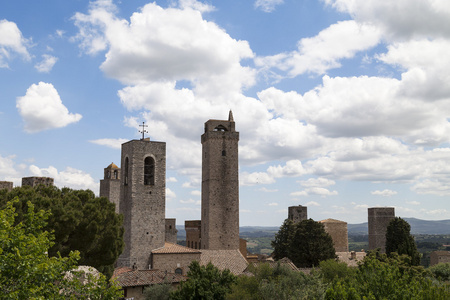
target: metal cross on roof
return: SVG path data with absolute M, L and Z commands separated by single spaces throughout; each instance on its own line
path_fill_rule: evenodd
M 144 140 L 145 137 L 144 134 L 149 132 L 146 130 L 145 131 L 145 127 L 149 127 L 148 126 L 147 124 L 146 126 L 144 121 L 141 126 L 140 124 L 139 127 L 142 127 L 142 132 L 140 129 L 139 132 L 142 133 L 142 139 L 140 140 Z

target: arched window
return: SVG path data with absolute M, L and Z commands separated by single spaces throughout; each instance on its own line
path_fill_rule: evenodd
M 181 268 L 177 268 L 176 270 L 175 268 L 175 273 L 178 274 L 182 275 L 183 273 L 183 272 Z
M 154 176 L 155 166 L 155 162 L 153 158 L 149 156 L 150 157 L 146 157 L 144 163 L 144 185 L 154 185 L 155 180 Z
M 116 170 L 114 170 L 114 179 L 118 179 L 118 171 Z
M 129 165 L 129 161 L 127 156 L 125 159 L 124 181 L 124 185 L 128 185 L 128 177 Z

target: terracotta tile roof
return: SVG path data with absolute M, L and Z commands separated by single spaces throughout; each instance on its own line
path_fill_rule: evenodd
M 113 273 L 113 277 L 116 277 L 121 274 L 125 272 L 128 272 L 133 270 L 132 268 L 126 267 L 118 267 L 120 268 L 116 268 Z
M 173 243 L 165 242 L 165 243 L 164 247 L 156 249 L 152 251 L 152 254 L 180 254 L 191 253 L 189 254 L 196 253 L 200 253 L 200 250 L 194 249 L 193 249 Z
M 240 275 L 244 272 L 248 265 L 247 261 L 242 255 L 239 250 L 201 250 L 200 265 L 206 265 L 210 262 L 220 270 L 228 269 L 235 275 Z
M 282 266 L 284 266 L 292 270 L 293 271 L 300 271 L 300 269 L 295 266 L 295 265 L 289 258 L 285 257 L 277 261 L 272 260 L 268 260 L 250 263 L 255 267 L 258 266 L 260 264 L 267 264 L 271 267 L 273 268 L 277 266 L 279 264 Z
M 123 272 L 118 275 L 112 275 L 118 285 L 122 287 L 145 286 L 154 284 L 158 284 L 166 282 L 173 283 L 178 283 L 187 279 L 187 277 L 179 274 L 172 273 L 168 273 L 164 271 L 158 270 L 135 270 L 133 271 Z

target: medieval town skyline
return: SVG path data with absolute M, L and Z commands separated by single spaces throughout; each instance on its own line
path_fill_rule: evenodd
M 450 56 L 450 12 L 446 1 L 399 0 L 394 2 L 333 0 L 177 1 L 66 1 L 48 0 L 46 5 L 23 0 L 0 3 L 0 178 L 19 186 L 23 176 L 46 176 L 54 178 L 56 186 L 98 191 L 104 168 L 113 162 L 120 167 L 120 144 L 141 137 L 139 125 L 145 121 L 148 138 L 167 143 L 166 214 L 176 218 L 178 224 L 200 218 L 201 140 L 204 122 L 209 119 L 226 119 L 231 108 L 239 133 L 240 225 L 279 226 L 286 217 L 288 206 L 303 205 L 308 207 L 308 216 L 316 220 L 332 218 L 351 223 L 367 222 L 367 207 L 393 206 L 397 216 L 433 220 L 450 219 L 450 123 Z

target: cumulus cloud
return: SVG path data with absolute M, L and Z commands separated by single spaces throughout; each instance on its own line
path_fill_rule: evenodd
M 175 198 L 176 198 L 176 193 L 174 192 L 170 189 L 166 187 L 166 199 L 169 201 Z
M 309 178 L 308 180 L 304 181 L 300 181 L 300 185 L 304 187 L 305 187 L 305 189 L 300 191 L 290 193 L 291 196 L 307 196 L 316 195 L 324 197 L 329 196 L 333 196 L 338 195 L 338 191 L 331 191 L 324 187 L 335 185 L 335 181 L 324 178 Z
M 4 157 L 0 154 L 0 181 L 12 181 L 16 182 L 19 175 L 19 173 L 16 169 L 15 163 L 14 160 L 15 156 L 13 155 Z
M 286 162 L 284 166 L 279 165 L 275 166 L 269 166 L 266 172 L 252 172 L 254 173 L 242 172 L 240 175 L 240 184 L 246 186 L 244 185 L 267 184 L 274 183 L 276 178 L 289 177 L 298 177 L 305 174 L 305 171 L 300 160 L 291 160 Z
M 40 168 L 34 165 L 30 165 L 29 170 L 33 176 L 37 176 L 50 177 L 54 178 L 54 182 L 56 186 L 63 187 L 69 187 L 73 189 L 89 189 L 97 194 L 99 189 L 99 183 L 95 181 L 91 175 L 75 168 L 69 167 L 62 171 L 58 171 L 56 167 L 50 166 L 47 168 Z
M 121 145 L 126 142 L 130 140 L 126 139 L 114 139 L 102 138 L 104 139 L 91 140 L 88 142 L 99 145 L 106 146 L 110 148 L 117 149 L 121 149 Z
M 0 68 L 8 68 L 8 62 L 16 53 L 24 59 L 28 61 L 32 58 L 31 57 L 27 49 L 27 48 L 31 41 L 24 38 L 21 32 L 15 23 L 7 20 L 0 20 Z
M 359 24 L 353 20 L 339 22 L 330 26 L 322 31 L 315 37 L 301 39 L 298 43 L 298 50 L 293 52 L 266 57 L 260 57 L 255 60 L 256 65 L 265 68 L 277 68 L 288 72 L 289 77 L 294 77 L 303 73 L 324 74 L 327 70 L 340 67 L 340 60 L 353 57 L 357 52 L 372 48 L 380 42 L 381 33 L 377 27 L 367 24 Z
M 276 6 L 284 3 L 284 0 L 256 0 L 254 4 L 254 7 L 258 9 L 260 9 L 265 12 L 271 12 L 275 10 Z
M 372 191 L 371 194 L 374 195 L 378 195 L 386 197 L 388 197 L 398 194 L 396 193 L 398 192 L 387 189 L 384 189 L 386 190 L 380 190 Z
M 52 69 L 56 62 L 57 62 L 58 58 L 50 55 L 45 54 L 43 55 L 42 56 L 43 60 L 35 65 L 35 68 L 39 71 L 37 72 L 45 73 L 49 73 Z
M 25 124 L 25 132 L 34 133 L 50 129 L 64 127 L 72 123 L 78 122 L 83 117 L 79 114 L 75 114 L 69 113 L 68 109 L 63 104 L 57 91 L 52 84 L 49 83 L 39 82 L 39 84 L 33 84 L 28 88 L 25 96 L 19 97 L 17 99 L 16 105 Z

